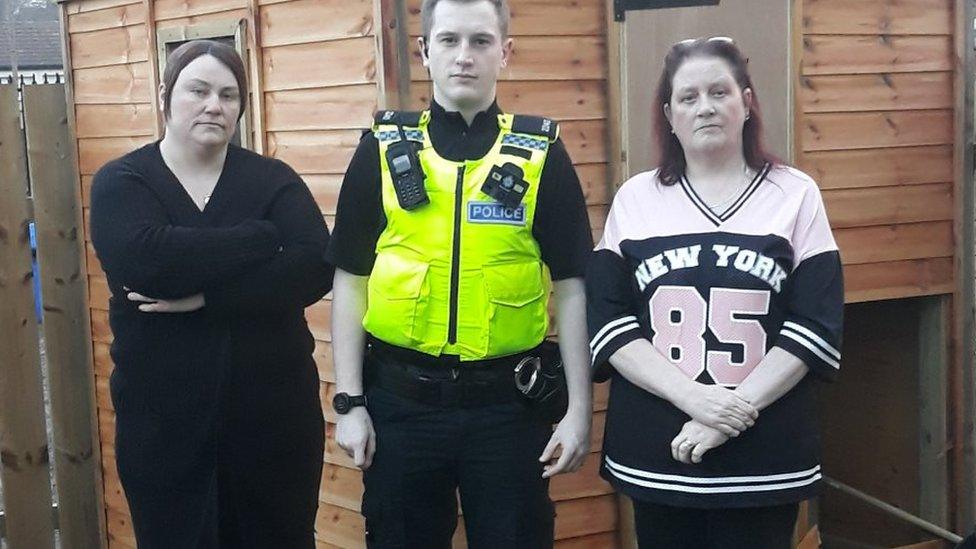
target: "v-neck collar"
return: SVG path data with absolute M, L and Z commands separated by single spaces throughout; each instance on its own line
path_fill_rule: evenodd
M 771 168 L 770 164 L 766 163 L 759 169 L 754 177 L 751 181 L 741 192 L 735 201 L 723 211 L 718 213 L 709 208 L 684 175 L 680 178 L 680 184 L 685 193 L 694 206 L 707 218 L 716 226 L 717 226 L 731 218 L 734 214 L 738 212 L 759 187 Z
M 170 180 L 171 185 L 166 185 L 172 189 L 172 194 L 184 207 L 193 216 L 210 217 L 219 206 L 222 201 L 223 189 L 230 167 L 234 165 L 230 158 L 234 151 L 234 145 L 229 145 L 218 179 L 208 199 L 205 203 L 203 209 L 199 208 L 184 186 L 166 163 L 161 153 L 160 146 L 160 141 L 155 141 L 154 146 L 154 155 L 160 167 Z

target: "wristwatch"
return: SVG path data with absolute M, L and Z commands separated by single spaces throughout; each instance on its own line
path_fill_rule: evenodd
M 350 396 L 348 393 L 342 392 L 336 394 L 333 399 L 332 405 L 336 413 L 343 415 L 348 413 L 354 407 L 366 405 L 366 399 L 365 395 Z

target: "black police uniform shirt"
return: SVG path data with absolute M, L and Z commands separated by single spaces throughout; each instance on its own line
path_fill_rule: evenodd
M 589 264 L 587 278 L 588 324 L 596 378 L 612 377 L 601 474 L 618 489 L 635 498 L 665 505 L 705 508 L 766 506 L 799 501 L 813 496 L 821 478 L 819 433 L 815 397 L 819 379 L 832 379 L 839 369 L 844 291 L 840 259 L 816 184 L 802 172 L 783 166 L 765 166 L 728 208 L 718 214 L 707 208 L 686 179 L 672 186 L 661 185 L 656 172 L 641 173 L 625 183 L 616 195 L 603 236 Z M 683 464 L 672 458 L 670 444 L 690 417 L 669 402 L 634 385 L 610 367 L 607 360 L 620 348 L 639 337 L 647 340 L 692 380 L 734 388 L 744 380 L 774 345 L 802 359 L 810 371 L 792 390 L 760 412 L 756 425 L 705 454 L 700 464 Z
M 542 259 L 548 267 L 553 281 L 584 276 L 586 262 L 592 250 L 592 241 L 585 203 L 578 177 L 562 141 L 557 139 L 550 147 L 541 177 L 532 234 L 540 246 Z M 345 175 L 339 196 L 335 226 L 327 253 L 327 259 L 339 268 L 356 275 L 365 276 L 370 274 L 375 258 L 375 246 L 387 223 L 382 204 L 381 181 L 378 142 L 370 131 L 363 136 Z M 498 134 L 497 115 L 502 112 L 496 103 L 476 115 L 470 127 L 459 113 L 448 111 L 433 101 L 428 129 L 433 146 L 441 157 L 457 162 L 482 158 L 488 153 Z

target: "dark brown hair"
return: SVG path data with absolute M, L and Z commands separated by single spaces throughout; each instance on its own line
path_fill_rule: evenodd
M 671 130 L 671 125 L 664 113 L 663 106 L 670 104 L 674 77 L 684 62 L 693 57 L 719 58 L 727 63 L 740 90 L 752 89 L 752 103 L 742 131 L 743 153 L 748 167 L 758 170 L 766 163 L 780 163 L 777 159 L 766 151 L 763 144 L 763 126 L 758 97 L 748 72 L 747 60 L 732 40 L 699 38 L 691 41 L 683 41 L 674 45 L 666 56 L 663 70 L 658 85 L 653 108 L 653 125 L 657 138 L 660 157 L 658 179 L 665 185 L 672 185 L 678 182 L 685 173 L 686 161 L 683 149 L 677 137 Z
M 169 54 L 163 75 L 164 95 L 164 115 L 167 120 L 170 115 L 171 95 L 179 75 L 186 66 L 194 60 L 203 55 L 210 55 L 214 57 L 230 70 L 237 82 L 240 100 L 239 120 L 243 114 L 245 108 L 248 91 L 243 61 L 235 49 L 225 44 L 211 40 L 192 40 L 181 45 Z
M 493 5 L 497 13 L 501 35 L 503 39 L 508 37 L 508 33 L 510 21 L 510 12 L 507 0 L 449 0 L 457 3 L 466 4 L 475 3 L 481 1 L 487 1 Z M 435 7 L 441 0 L 423 0 L 421 11 L 422 35 L 425 41 L 429 40 L 431 31 L 433 26 L 433 15 Z

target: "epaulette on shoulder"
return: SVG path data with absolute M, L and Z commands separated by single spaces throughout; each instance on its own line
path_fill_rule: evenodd
M 384 110 L 382 111 L 377 111 L 374 116 L 374 125 L 401 125 L 407 127 L 415 127 L 419 126 L 422 113 L 421 111 L 400 111 Z
M 543 136 L 547 138 L 550 142 L 554 142 L 557 138 L 559 134 L 559 128 L 557 122 L 549 118 L 525 115 L 514 115 L 512 123 L 512 131 L 516 133 L 522 133 Z

